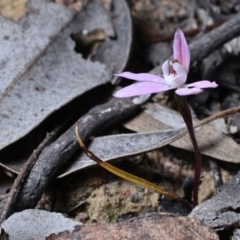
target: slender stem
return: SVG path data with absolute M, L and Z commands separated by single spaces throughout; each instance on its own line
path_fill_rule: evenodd
M 179 110 L 183 118 L 186 125 L 192 142 L 195 155 L 195 168 L 194 179 L 193 198 L 193 202 L 194 206 L 198 205 L 198 194 L 200 178 L 201 168 L 202 163 L 201 158 L 201 156 L 197 142 L 194 132 L 192 117 L 187 99 L 185 96 L 180 96 L 176 94 L 176 98 Z

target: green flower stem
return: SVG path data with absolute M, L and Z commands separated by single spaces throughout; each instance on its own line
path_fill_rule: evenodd
M 198 194 L 200 178 L 202 161 L 201 160 L 201 155 L 194 132 L 192 117 L 188 102 L 187 103 L 187 98 L 184 96 L 180 96 L 176 94 L 175 94 L 179 110 L 183 118 L 188 130 L 192 143 L 195 155 L 195 169 L 194 178 L 193 197 L 193 204 L 194 206 L 198 205 Z

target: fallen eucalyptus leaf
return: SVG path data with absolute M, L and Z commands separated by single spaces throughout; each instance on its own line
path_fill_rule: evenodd
M 63 216 L 62 214 L 58 213 L 34 209 L 28 209 L 30 210 L 25 210 L 21 212 L 16 213 L 3 222 L 1 226 L 4 230 L 9 236 L 8 240 L 29 240 L 34 239 L 43 240 L 51 234 L 57 234 L 64 231 L 73 232 L 77 226 L 83 225 L 79 222 L 71 220 Z
M 209 156 L 219 160 L 235 163 L 240 163 L 240 159 L 236 157 L 239 152 L 239 145 L 229 137 L 217 131 L 209 125 L 205 125 L 195 130 L 196 139 L 197 139 L 200 151 L 203 155 Z M 179 113 L 175 111 L 158 104 L 148 104 L 143 112 L 133 119 L 124 124 L 125 127 L 129 129 L 137 132 L 152 131 L 155 129 L 167 129 L 175 127 L 180 127 L 184 125 L 182 118 Z M 188 134 L 183 137 L 171 143 L 172 146 L 176 147 L 190 151 L 194 151 L 193 150 L 191 141 Z
M 178 138 L 186 134 L 187 131 L 184 127 L 179 129 L 167 130 L 150 132 L 146 133 L 124 134 L 114 135 L 102 137 L 98 137 L 92 140 L 92 141 L 88 147 L 89 151 L 93 152 L 93 153 L 104 161 L 115 160 L 119 158 L 129 157 L 155 149 L 162 147 L 172 142 Z M 58 178 L 64 177 L 72 173 L 93 165 L 97 164 L 89 158 L 82 152 L 79 157 L 75 160 L 73 164 L 67 168 L 64 169 L 64 173 L 60 174 Z
M 30 65 L 36 60 L 59 33 L 74 17 L 74 13 L 67 9 L 65 6 L 48 1 L 28 0 L 28 8 L 33 10 L 17 22 L 7 19 L 0 15 L 1 32 L 0 33 L 1 42 L 0 69 L 1 80 L 0 91 L 0 99 L 7 94 L 9 88 L 12 87 L 27 70 Z
M 63 34 L 67 36 L 71 32 L 77 32 L 86 29 L 90 30 L 94 28 L 94 22 L 96 25 L 97 21 L 93 18 L 95 18 L 97 14 L 92 10 L 96 8 L 92 5 L 95 1 L 91 1 L 91 5 L 87 5 L 82 12 L 78 15 L 73 23 L 62 33 L 61 37 L 64 38 Z M 113 4 L 115 11 L 121 13 L 114 17 L 114 29 L 120 34 L 122 27 L 125 23 L 125 30 L 127 34 L 131 29 L 131 20 L 128 19 L 130 15 L 129 11 L 124 0 L 119 1 L 114 1 Z M 6 128 L 6 130 L 1 134 L 6 133 L 5 137 L 1 136 L 0 141 L 0 148 L 6 146 L 11 142 L 17 140 L 20 136 L 21 131 L 23 131 L 22 136 L 25 132 L 23 128 L 25 127 L 18 123 L 20 122 L 18 118 L 11 118 L 8 123 L 7 119 L 4 120 L 5 125 L 10 124 Z M 107 61 L 110 56 L 115 59 L 112 60 L 111 64 L 118 65 L 114 63 L 116 59 L 114 54 L 115 51 L 121 51 L 122 46 L 123 42 L 123 36 L 119 36 L 121 37 L 115 40 L 115 44 L 111 41 L 110 45 L 106 45 L 101 51 L 103 53 L 99 55 L 99 61 L 103 62 Z M 76 80 L 76 90 L 71 89 L 74 91 L 78 91 L 79 88 L 87 88 L 88 84 L 94 86 L 102 82 L 107 81 L 107 75 L 109 78 L 109 73 L 100 65 L 96 63 L 95 67 L 99 66 L 102 71 L 102 77 L 100 73 L 97 81 L 94 77 L 99 74 L 96 72 L 91 72 L 92 78 L 93 82 L 90 82 L 88 77 L 84 78 L 84 83 L 78 83 L 79 79 Z M 2 159 L 0 165 L 9 171 L 13 172 L 18 174 L 22 167 L 26 159 L 22 159 L 17 162 L 15 161 L 9 162 L 9 159 Z M 83 76 L 86 76 L 85 69 L 80 68 L 85 60 L 81 59 L 80 55 L 75 56 L 71 51 L 71 53 L 78 60 L 73 67 L 66 67 L 67 72 L 72 69 L 73 73 L 75 70 L 71 68 L 76 67 L 77 71 L 81 70 L 84 71 Z M 42 103 L 48 104 L 43 98 L 43 93 L 36 92 L 36 96 L 35 97 L 39 95 L 40 101 L 37 103 L 39 108 Z M 107 32 L 106 28 L 109 28 L 109 23 L 104 24 L 103 20 L 102 22 L 98 22 L 97 28 L 101 27 Z M 24 114 L 24 120 L 28 115 L 32 115 L 28 111 L 24 112 L 24 109 L 20 111 Z M 125 59 L 121 60 L 127 61 L 128 57 L 127 52 L 128 54 L 127 48 L 125 48 L 125 56 L 123 53 L 122 58 L 124 55 Z M 67 38 L 67 42 L 71 50 L 73 49 L 72 41 Z M 122 72 L 121 66 L 123 68 L 125 65 L 123 64 L 117 68 Z M 114 47 L 114 52 L 109 53 L 109 50 L 111 50 L 111 47 Z M 88 20 L 85 19 L 84 22 L 82 15 L 87 16 Z M 64 51 L 61 49 L 57 54 L 60 55 Z M 65 86 L 61 93 L 67 92 Z M 43 84 L 41 80 L 40 90 L 43 87 L 44 83 Z M 6 107 L 0 103 L 0 109 Z M 105 12 L 101 9 L 97 8 L 101 13 Z M 62 42 L 63 50 L 66 43 Z M 53 55 L 54 60 L 50 61 L 52 62 L 56 61 L 55 60 L 56 56 Z M 5 117 L 11 117 L 7 112 Z M 34 124 L 35 119 L 32 119 L 31 124 Z M 124 41 L 131 41 L 131 37 Z M 64 66 L 60 69 L 60 71 L 64 71 Z M 0 127 L 3 124 L 0 118 Z M 125 13 L 120 12 L 123 9 L 125 9 Z M 20 133 L 16 130 L 21 128 Z M 69 58 L 65 56 L 64 61 Z M 107 21 L 108 21 L 108 18 L 102 18 Z M 89 67 L 92 66 L 92 63 L 89 63 Z M 83 25 L 80 25 L 81 21 L 83 21 Z M 28 91 L 26 95 L 31 95 Z M 98 60 L 98 59 L 95 55 L 95 60 Z M 49 89 L 45 89 L 44 91 L 49 91 Z M 125 44 L 128 45 L 130 50 L 130 44 Z M 11 140 L 13 141 L 8 141 L 11 136 Z M 108 34 L 112 34 L 111 30 Z M 38 71 L 41 72 L 41 70 L 37 68 Z M 19 98 L 15 101 L 19 102 Z M 39 118 L 43 118 L 41 112 L 41 116 Z M 18 128 L 14 128 L 16 124 Z M 10 136 L 6 132 L 9 131 Z M 30 128 L 27 123 L 27 128 Z M 59 102 L 63 101 L 61 98 Z M 34 109 L 37 111 L 36 106 Z M 54 88 L 54 85 L 50 87 Z M 30 100 L 32 102 L 34 98 Z M 104 53 L 105 50 L 107 54 Z M 46 64 L 48 68 L 48 64 L 46 63 Z M 2 112 L 2 117 L 4 112 Z M 126 17 L 123 16 L 126 14 Z M 5 110 L 8 112 L 8 109 Z M 38 120 L 37 116 L 35 116 L 37 119 Z M 51 45 L 49 48 L 51 49 Z M 72 77 L 76 78 L 75 76 Z M 24 90 L 27 91 L 27 89 Z M 1 128 L 4 129 L 4 127 Z
M 13 65 L 18 63 L 19 59 L 29 59 L 33 61 L 33 54 L 30 55 L 32 47 L 26 48 L 22 43 L 15 47 L 20 50 L 9 51 L 15 46 L 11 42 L 7 41 L 8 45 L 5 46 L 4 53 L 2 58 L 6 63 L 0 71 L 3 71 L 2 79 L 9 79 L 13 82 L 0 85 L 6 87 L 4 95 L 0 100 L 0 110 L 1 114 L 0 123 L 1 128 L 0 149 L 1 149 L 13 142 L 24 136 L 54 111 L 60 108 L 67 103 L 83 93 L 97 86 L 108 82 L 112 77 L 110 72 L 101 64 L 88 61 L 82 59 L 81 55 L 74 52 L 74 43 L 69 36 L 80 24 L 76 18 L 64 31 L 60 33 L 56 39 L 48 48 L 44 54 L 42 54 L 41 43 L 46 48 L 46 40 L 42 40 L 38 43 L 33 44 L 34 48 L 38 50 L 34 56 L 36 60 L 36 54 L 42 55 L 29 70 L 25 69 L 28 64 L 19 62 L 19 74 L 26 73 L 16 79 L 14 74 L 18 72 L 12 70 Z M 32 26 L 37 18 L 34 13 L 32 18 L 22 18 Z M 39 2 L 39 11 L 43 11 L 48 5 L 41 6 Z M 20 33 L 24 31 L 24 27 L 19 24 L 18 29 Z M 59 8 L 67 8 L 59 4 L 51 3 L 58 7 L 55 11 Z M 14 61 L 10 64 L 7 59 L 11 57 L 12 53 Z M 62 15 L 58 12 L 49 12 L 53 15 Z M 3 28 L 4 30 L 9 23 L 3 22 Z M 49 33 L 47 37 L 51 39 L 54 35 Z M 98 17 L 96 13 L 89 18 Z M 56 34 L 62 29 L 58 27 Z M 0 33 L 4 36 L 6 30 Z M 34 29 L 39 29 L 35 24 Z M 43 39 L 41 34 L 38 38 Z M 8 52 L 9 56 L 5 57 Z M 39 27 L 41 30 L 45 28 Z M 10 74 L 6 75 L 7 71 Z M 47 23 L 46 28 L 49 27 Z M 28 57 L 28 51 L 30 52 Z

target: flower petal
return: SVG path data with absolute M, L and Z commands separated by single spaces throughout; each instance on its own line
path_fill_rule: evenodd
M 216 82 L 211 82 L 207 80 L 204 80 L 200 81 L 185 85 L 188 87 L 192 87 L 203 88 L 214 88 L 218 87 L 218 83 L 217 85 Z
M 167 60 L 162 64 L 162 69 L 163 75 L 164 77 L 169 75 L 170 73 L 169 72 L 169 68 L 170 62 L 171 61 Z
M 122 72 L 124 73 L 114 74 L 114 76 L 116 76 L 123 77 L 129 79 L 138 81 L 153 82 L 160 83 L 164 83 L 164 79 L 163 78 L 153 74 L 144 73 L 134 74 L 136 73 L 126 72 Z
M 190 59 L 190 53 L 188 45 L 185 37 L 184 34 L 181 29 L 178 29 L 175 33 L 173 44 L 173 53 L 174 59 L 177 59 L 185 68 L 187 72 L 189 71 Z
M 175 93 L 181 96 L 193 95 L 198 94 L 202 92 L 203 92 L 203 90 L 199 88 L 193 87 L 195 88 L 180 88 L 175 91 Z
M 171 63 L 170 61 L 171 66 L 175 72 L 176 73 L 171 73 L 168 75 L 164 75 L 164 78 L 167 85 L 174 88 L 175 86 L 175 88 L 183 86 L 185 84 L 187 77 L 187 73 L 185 68 L 179 63 Z
M 171 89 L 166 85 L 156 83 L 148 82 L 144 82 L 140 83 L 135 83 L 120 90 L 115 92 L 113 95 L 115 97 L 122 98 L 135 96 L 147 94 L 151 93 L 155 93 L 165 91 Z
M 176 76 L 174 77 L 172 85 L 178 87 L 179 87 L 185 84 L 187 77 L 187 72 L 185 68 L 180 64 L 178 63 L 173 63 L 172 66 L 173 68 L 176 72 Z

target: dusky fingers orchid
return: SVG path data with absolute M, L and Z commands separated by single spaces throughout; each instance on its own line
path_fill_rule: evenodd
M 121 77 L 137 81 L 139 81 L 118 91 L 113 94 L 115 97 L 122 98 L 135 96 L 166 91 L 172 89 L 177 88 L 176 93 L 181 96 L 191 95 L 198 94 L 202 92 L 204 88 L 214 88 L 218 86 L 215 82 L 211 82 L 207 80 L 204 80 L 189 84 L 185 84 L 186 82 L 189 69 L 190 61 L 190 55 L 189 48 L 183 33 L 179 28 L 175 34 L 173 44 L 173 55 L 174 59 L 165 61 L 162 66 L 163 77 L 158 76 L 153 74 L 143 73 L 136 74 L 129 72 L 125 72 L 113 75 Z
M 117 76 L 127 78 L 138 82 L 124 88 L 112 94 L 116 97 L 120 98 L 129 97 L 153 93 L 161 92 L 172 89 L 178 89 L 174 92 L 176 93 L 176 98 L 179 110 L 185 122 L 193 145 L 195 156 L 195 167 L 193 195 L 193 204 L 195 207 L 198 203 L 198 193 L 199 183 L 201 168 L 201 156 L 195 136 L 194 131 L 190 109 L 186 97 L 188 95 L 192 95 L 201 93 L 206 88 L 215 88 L 218 86 L 215 82 L 211 82 L 207 80 L 200 81 L 189 84 L 185 84 L 186 82 L 190 64 L 190 54 L 188 45 L 184 35 L 182 31 L 179 28 L 175 33 L 174 37 L 173 46 L 173 60 L 168 60 L 163 63 L 162 67 L 163 77 L 158 76 L 153 74 L 144 73 L 136 74 L 129 72 L 125 72 L 118 74 L 114 74 Z

